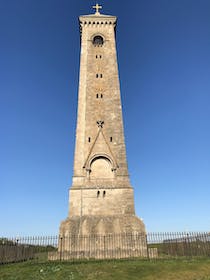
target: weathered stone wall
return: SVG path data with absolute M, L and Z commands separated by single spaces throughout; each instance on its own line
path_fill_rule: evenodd
M 76 216 L 84 216 L 94 215 L 98 216 L 119 215 L 128 215 L 126 214 L 134 215 L 133 190 L 132 188 L 123 188 L 119 189 L 113 188 L 96 188 L 98 189 L 92 188 L 93 189 L 87 188 L 81 189 L 74 189 L 70 190 L 70 210 L 69 217 Z
M 120 215 L 104 216 L 93 215 L 83 216 L 76 216 L 68 218 L 61 223 L 60 230 L 60 236 L 64 237 L 72 235 L 78 236 L 87 235 L 87 236 L 92 235 L 104 235 L 106 236 L 110 234 L 145 234 L 145 227 L 143 222 L 137 217 L 133 215 L 124 215 Z

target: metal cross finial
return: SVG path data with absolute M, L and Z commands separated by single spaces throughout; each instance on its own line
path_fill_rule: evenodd
M 97 124 L 99 128 L 103 128 L 104 122 L 105 121 L 97 121 Z
M 96 9 L 96 13 L 94 14 L 99 15 L 100 14 L 99 10 L 102 9 L 102 5 L 101 7 L 97 2 L 96 6 L 93 6 L 94 9 Z

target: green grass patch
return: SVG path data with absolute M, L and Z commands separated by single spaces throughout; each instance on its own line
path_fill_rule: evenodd
M 45 262 L 41 263 L 31 262 L 4 265 L 0 266 L 0 280 L 84 280 L 110 280 L 125 280 L 129 279 L 134 280 L 140 279 L 145 280 L 210 280 L 210 259 L 190 259 L 188 260 L 160 260 L 154 261 L 132 260 L 118 261 L 78 262 L 73 263 L 67 262 Z

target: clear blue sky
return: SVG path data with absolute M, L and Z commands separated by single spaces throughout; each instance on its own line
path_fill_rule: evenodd
M 118 16 L 117 35 L 117 42 L 127 153 L 130 176 L 135 192 L 136 214 L 144 219 L 148 231 L 165 231 L 210 230 L 210 47 L 210 0 L 139 0 L 127 1 L 113 0 L 99 2 L 103 7 L 103 13 Z M 67 218 L 68 206 L 68 189 L 71 184 L 75 134 L 80 46 L 78 15 L 93 13 L 91 7 L 96 1 L 82 0 L 0 0 L 0 187 L 0 235 L 4 236 L 57 234 L 61 219 Z

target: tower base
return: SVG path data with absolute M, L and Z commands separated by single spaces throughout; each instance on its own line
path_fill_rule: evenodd
M 65 237 L 71 235 L 78 235 L 76 236 L 85 235 L 98 235 L 121 234 L 145 234 L 145 226 L 143 222 L 139 218 L 134 215 L 118 215 L 114 216 L 93 216 L 71 217 L 62 222 L 60 226 L 60 236 Z
M 145 227 L 143 222 L 134 215 L 121 215 L 117 216 L 108 216 L 104 217 L 100 216 L 92 216 L 74 217 L 68 218 L 60 224 L 60 234 L 58 252 L 49 255 L 49 259 L 53 260 L 57 259 L 66 260 L 86 258 L 103 259 L 115 259 L 135 257 L 147 257 L 147 245 Z

